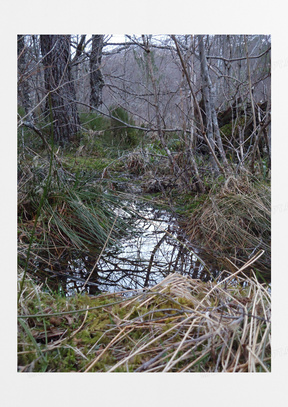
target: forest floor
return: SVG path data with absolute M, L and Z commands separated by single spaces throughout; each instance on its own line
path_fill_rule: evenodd
M 18 203 L 19 253 L 18 288 L 18 371 L 23 372 L 105 372 L 109 371 L 128 372 L 152 371 L 191 372 L 258 372 L 271 370 L 271 337 L 270 257 L 270 191 L 269 180 L 254 181 L 245 177 L 211 180 L 207 174 L 205 180 L 207 191 L 199 195 L 194 188 L 187 190 L 172 173 L 165 152 L 155 143 L 123 150 L 88 139 L 85 143 L 69 151 L 57 150 L 53 164 L 46 152 L 26 151 L 19 159 Z M 108 243 L 110 233 L 113 239 L 130 232 L 124 222 L 118 225 L 109 206 L 123 208 L 122 202 L 135 196 L 140 200 L 164 208 L 177 216 L 183 230 L 190 239 L 203 245 L 217 264 L 219 274 L 206 282 L 174 272 L 152 287 L 91 295 L 80 293 L 67 297 L 64 293 L 35 278 L 35 271 L 39 266 L 41 253 L 47 265 L 54 267 L 65 250 L 91 250 L 91 237 L 98 238 L 98 255 Z M 176 142 L 174 154 L 179 154 Z

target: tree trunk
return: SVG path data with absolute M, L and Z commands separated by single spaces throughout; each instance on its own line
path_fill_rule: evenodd
M 215 108 L 214 100 L 215 96 L 212 88 L 212 84 L 209 73 L 208 68 L 205 49 L 204 45 L 203 36 L 199 34 L 198 39 L 201 68 L 202 88 L 203 95 L 205 108 L 206 117 L 206 121 L 207 137 L 214 151 L 215 151 L 215 136 L 217 141 L 217 146 L 219 151 L 225 167 L 228 167 L 227 159 L 224 150 L 220 134 L 217 116 Z M 215 160 L 212 154 L 211 156 L 211 161 L 214 168 L 216 169 Z
M 102 90 L 104 83 L 101 71 L 101 64 L 103 44 L 103 40 L 104 36 L 102 35 L 92 35 L 92 46 L 90 60 L 90 82 L 91 88 L 90 105 L 97 108 L 102 104 Z
M 211 100 L 209 89 L 209 82 L 210 78 L 209 76 L 205 50 L 204 45 L 203 36 L 199 34 L 198 39 L 199 47 L 199 51 L 201 67 L 202 91 L 204 101 L 206 120 L 206 133 L 210 144 L 215 151 L 215 143 L 213 135 L 213 123 L 212 119 Z
M 30 91 L 30 86 L 28 80 L 28 76 L 27 72 L 29 71 L 27 67 L 29 63 L 26 53 L 24 35 L 17 35 L 17 45 L 18 67 L 18 105 L 23 106 L 25 111 L 26 117 L 29 121 L 33 122 L 34 118 L 32 111 L 32 107 Z
M 209 151 L 212 157 L 212 164 L 216 165 L 221 172 L 225 175 L 225 171 L 216 156 L 214 146 L 211 145 L 206 133 L 202 116 L 202 114 L 201 110 L 191 83 L 190 77 L 186 68 L 185 63 L 181 54 L 175 35 L 170 35 L 173 40 L 175 44 L 178 55 L 180 59 L 184 74 L 185 74 L 191 93 L 192 94 L 196 109 L 200 122 L 200 126 L 201 132 L 209 149 Z
M 71 141 L 78 131 L 80 123 L 76 103 L 76 97 L 74 85 L 71 79 L 70 54 L 70 35 L 40 35 L 41 50 L 43 58 L 45 86 L 48 97 L 48 104 L 52 111 L 54 140 L 62 146 Z

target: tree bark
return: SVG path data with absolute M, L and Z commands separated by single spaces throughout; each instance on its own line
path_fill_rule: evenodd
M 215 108 L 214 98 L 215 98 L 209 73 L 208 68 L 206 54 L 204 44 L 203 36 L 199 34 L 198 39 L 201 68 L 202 86 L 202 91 L 204 99 L 205 110 L 206 116 L 206 123 L 207 137 L 214 151 L 215 151 L 215 136 L 217 141 L 217 146 L 219 151 L 225 167 L 228 167 L 228 163 L 221 139 L 218 122 L 217 116 Z M 212 154 L 211 159 L 212 164 L 216 169 L 215 160 Z
M 74 85 L 71 79 L 70 52 L 70 35 L 40 35 L 41 52 L 43 57 L 45 88 L 48 95 L 48 103 L 52 109 L 53 127 L 54 140 L 61 145 L 65 145 L 71 141 L 78 131 L 80 123 L 76 103 L 76 95 Z
M 27 59 L 25 43 L 25 35 L 17 35 L 17 45 L 18 67 L 18 105 L 22 105 L 25 111 L 26 117 L 29 121 L 33 122 L 34 118 L 32 111 L 32 105 L 30 91 L 31 91 L 27 75 L 28 69 L 27 67 L 29 63 Z
M 92 46 L 90 60 L 90 82 L 91 90 L 90 101 L 90 105 L 97 108 L 102 104 L 102 90 L 104 83 L 101 71 L 101 64 L 103 44 L 103 40 L 104 36 L 102 35 L 92 35 Z
M 214 151 L 215 151 L 215 143 L 213 135 L 213 124 L 212 120 L 211 99 L 209 89 L 209 84 L 211 87 L 211 83 L 209 83 L 210 78 L 209 76 L 207 63 L 205 50 L 204 45 L 203 36 L 199 35 L 198 37 L 199 51 L 201 67 L 202 91 L 204 101 L 206 120 L 206 132 L 208 140 Z

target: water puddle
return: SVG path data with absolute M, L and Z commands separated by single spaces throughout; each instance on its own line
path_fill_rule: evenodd
M 99 260 L 99 255 L 93 257 L 89 255 L 68 261 L 68 266 L 65 273 L 61 272 L 54 276 L 67 295 L 72 295 L 76 292 L 86 292 L 93 295 L 102 292 L 113 292 L 140 289 L 154 285 L 159 282 L 170 273 L 176 272 L 205 280 L 209 278 L 209 274 L 206 270 L 204 261 L 199 258 L 197 251 L 183 237 L 176 218 L 170 213 L 165 210 L 154 208 L 150 205 L 136 202 L 129 205 L 138 217 L 128 217 L 126 221 L 132 223 L 133 234 L 126 236 L 119 240 L 117 244 L 105 250 Z

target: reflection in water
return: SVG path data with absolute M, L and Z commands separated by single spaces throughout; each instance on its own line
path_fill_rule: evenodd
M 100 259 L 96 256 L 92 257 L 88 255 L 82 258 L 77 258 L 71 261 L 66 262 L 66 270 L 58 273 L 54 271 L 54 275 L 58 282 L 62 283 L 63 288 L 67 295 L 71 295 L 76 292 L 86 292 L 90 294 L 96 294 L 100 292 L 113 292 L 125 290 L 138 289 L 155 285 L 170 273 L 175 272 L 189 275 L 194 278 L 209 279 L 209 273 L 206 269 L 203 260 L 199 259 L 195 250 L 185 242 L 175 218 L 165 210 L 161 210 L 145 205 L 138 204 L 134 204 L 134 209 L 138 216 L 137 220 L 132 217 L 126 220 L 133 223 L 133 234 L 118 241 L 116 245 L 105 250 Z

